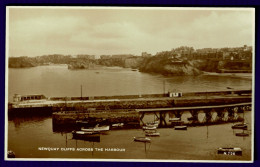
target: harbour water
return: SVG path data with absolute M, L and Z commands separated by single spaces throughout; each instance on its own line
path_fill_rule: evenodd
M 133 137 L 140 136 L 144 136 L 144 132 L 140 129 L 122 130 L 111 130 L 108 134 L 100 135 L 100 142 L 91 142 L 72 139 L 72 134 L 63 132 L 54 132 L 53 130 L 51 117 L 28 117 L 26 118 L 14 118 L 8 120 L 8 137 L 7 144 L 8 150 L 13 150 L 18 158 L 54 158 L 107 159 L 148 159 L 171 160 L 249 160 L 252 158 L 251 151 L 251 126 L 249 129 L 250 137 L 239 137 L 235 136 L 235 132 L 241 131 L 231 129 L 232 123 L 217 125 L 194 127 L 189 127 L 187 131 L 177 131 L 172 128 L 162 128 L 157 130 L 161 133 L 160 137 L 153 137 L 150 144 L 139 143 L 133 141 Z M 51 66 L 42 66 L 24 69 L 9 69 L 8 100 L 12 102 L 12 97 L 15 93 L 20 94 L 43 94 L 48 97 L 53 96 L 57 97 L 62 96 L 80 96 L 80 87 L 83 86 L 83 96 L 120 95 L 149 94 L 156 93 L 160 93 L 177 90 L 183 92 L 214 91 L 220 91 L 227 90 L 227 87 L 234 89 L 250 89 L 252 82 L 250 74 L 208 74 L 197 76 L 179 76 L 167 77 L 156 74 L 149 74 L 116 67 L 111 68 L 107 67 L 98 68 L 93 70 L 68 70 L 66 65 L 53 65 Z M 218 155 L 216 150 L 220 147 L 240 147 L 243 151 L 243 156 L 236 156 Z M 248 110 L 245 114 L 245 119 L 250 125 L 252 112 Z

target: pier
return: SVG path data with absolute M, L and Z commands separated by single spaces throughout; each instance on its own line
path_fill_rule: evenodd
M 161 127 L 165 126 L 166 127 L 173 124 L 169 119 L 170 118 L 174 116 L 174 118 L 180 118 L 180 121 L 184 111 L 188 111 L 191 115 L 192 116 L 188 118 L 190 126 L 191 125 L 214 124 L 226 122 L 241 121 L 242 119 L 237 116 L 238 113 L 242 113 L 246 111 L 251 110 L 251 102 L 247 102 L 249 103 L 228 104 L 222 105 L 204 106 L 182 107 L 163 108 L 145 109 L 136 109 L 136 112 L 138 112 L 140 116 L 140 121 L 142 125 L 145 125 L 143 118 L 144 118 L 146 114 L 152 114 L 155 116 L 156 120 L 159 120 L 159 126 Z M 198 116 L 199 113 L 204 113 L 205 117 L 204 115 L 203 121 L 199 121 Z M 216 113 L 216 117 L 214 118 L 212 113 Z M 165 119 L 168 114 L 168 120 Z M 225 116 L 225 113 L 227 113 L 227 116 Z
M 28 96 L 25 97 L 30 100 L 16 101 L 12 103 L 9 103 L 8 110 L 9 116 L 19 116 L 44 114 L 47 115 L 52 116 L 54 125 L 58 125 L 62 126 L 67 125 L 72 125 L 79 121 L 87 121 L 96 124 L 104 124 L 123 123 L 127 125 L 140 126 L 145 124 L 144 118 L 148 115 L 153 115 L 159 122 L 159 127 L 164 127 L 172 125 L 169 120 L 169 118 L 181 118 L 184 112 L 188 112 L 191 116 L 187 122 L 191 125 L 212 124 L 216 123 L 238 121 L 242 119 L 237 116 L 240 113 L 250 109 L 252 104 L 251 90 L 239 90 L 237 91 L 203 92 L 172 93 L 164 94 L 139 95 L 111 96 L 85 97 L 54 97 L 42 99 L 39 99 L 40 96 L 33 96 L 38 98 L 37 99 L 32 99 Z M 198 116 L 201 112 L 205 115 L 203 121 L 199 121 Z M 26 99 L 23 98 L 19 96 L 20 99 Z

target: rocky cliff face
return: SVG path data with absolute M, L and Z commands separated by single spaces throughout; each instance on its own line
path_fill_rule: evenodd
M 86 60 L 82 61 L 74 61 L 69 63 L 68 65 L 68 69 L 94 69 L 95 67 L 95 65 L 96 63 L 92 61 Z
M 124 61 L 124 67 L 127 68 L 139 68 L 142 63 L 144 59 L 145 58 L 139 57 L 137 58 L 129 58 Z
M 24 57 L 11 57 L 13 58 L 9 58 L 9 65 L 8 63 L 9 68 L 24 68 L 33 67 L 37 66 L 37 63 L 35 61 L 34 62 L 32 58 Z
M 224 60 L 218 61 L 220 60 L 194 60 L 196 61 L 191 61 L 193 65 L 193 66 L 202 71 L 213 72 L 221 72 L 222 69 L 227 70 L 231 70 L 229 71 L 236 70 L 246 70 L 251 71 L 252 69 L 252 63 L 249 61 L 238 61 Z
M 139 69 L 142 72 L 147 72 L 158 73 L 164 75 L 198 75 L 202 72 L 195 67 L 188 61 L 176 60 L 169 58 L 162 57 L 158 57 L 154 56 L 156 57 L 149 58 L 144 61 L 141 65 Z

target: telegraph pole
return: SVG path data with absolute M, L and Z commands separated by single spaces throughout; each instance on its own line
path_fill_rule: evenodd
M 82 84 L 81 86 L 81 101 L 82 99 Z

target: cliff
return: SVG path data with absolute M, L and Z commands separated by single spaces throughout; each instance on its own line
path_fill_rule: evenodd
M 251 72 L 252 70 L 252 65 L 251 61 L 245 61 L 227 60 L 220 60 L 222 61 L 216 60 L 193 60 L 195 61 L 191 61 L 194 66 L 195 67 L 200 70 L 202 71 L 211 72 L 224 72 L 222 71 L 237 72 L 242 71 Z
M 92 60 L 76 60 L 78 61 L 73 61 L 68 64 L 68 69 L 95 69 L 95 65 L 96 63 Z
M 142 72 L 146 72 L 157 73 L 165 75 L 198 75 L 202 72 L 195 67 L 194 67 L 192 63 L 188 61 L 182 60 L 180 60 L 176 58 L 171 56 L 171 54 L 166 52 L 166 53 L 159 54 L 155 56 L 149 58 L 145 58 L 145 59 L 139 68 L 140 71 Z
M 24 57 L 12 57 L 10 58 L 9 59 L 9 65 L 8 63 L 9 68 L 24 68 L 33 67 L 37 66 L 37 64 L 32 58 Z

